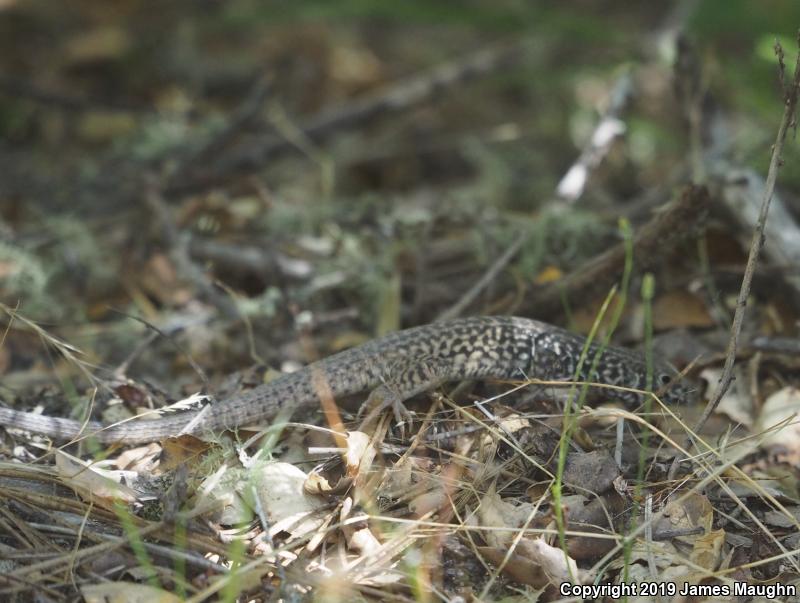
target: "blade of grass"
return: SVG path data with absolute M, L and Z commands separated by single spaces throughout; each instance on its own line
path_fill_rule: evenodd
M 559 444 L 557 469 L 554 483 L 551 487 L 554 513 L 559 536 L 559 546 L 568 558 L 565 534 L 566 528 L 561 504 L 563 479 L 569 446 L 577 421 L 576 417 L 585 401 L 591 379 L 589 377 L 581 386 L 580 393 L 573 412 L 573 399 L 578 386 L 572 386 L 564 412 L 564 424 Z M 592 359 L 590 368 L 586 375 L 594 375 L 603 353 L 610 341 L 612 335 L 618 324 L 627 300 L 627 294 L 633 267 L 633 237 L 630 225 L 625 219 L 621 219 L 619 224 L 625 246 L 625 260 L 618 300 L 612 314 L 608 330 Z M 616 297 L 617 290 L 614 286 L 605 299 L 588 335 L 574 374 L 574 381 L 580 381 L 583 367 L 594 339 L 612 300 Z M 567 568 L 571 567 L 567 561 Z

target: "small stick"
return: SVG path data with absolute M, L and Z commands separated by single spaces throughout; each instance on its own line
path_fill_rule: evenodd
M 507 266 L 520 250 L 528 238 L 530 233 L 524 232 L 519 235 L 506 250 L 490 267 L 476 283 L 454 304 L 449 307 L 436 318 L 436 321 L 441 321 L 453 319 L 460 315 L 464 309 L 468 307 L 488 285 L 492 283 L 499 273 Z
M 796 127 L 795 113 L 800 87 L 800 54 L 799 54 L 790 88 L 784 90 L 784 98 L 785 108 L 773 148 L 761 208 L 752 238 L 747 262 L 736 306 L 722 375 L 716 388 L 693 432 L 698 433 L 718 405 L 720 401 L 729 388 L 732 381 L 734 364 L 747 301 L 749 295 L 754 272 L 757 265 L 761 249 L 764 243 L 764 228 L 777 178 L 778 170 L 782 164 L 781 154 L 787 133 L 790 127 Z M 782 65 L 783 50 L 776 42 L 776 52 Z M 798 32 L 798 42 L 800 42 L 800 32 Z
M 559 199 L 572 203 L 577 202 L 585 190 L 590 175 L 601 163 L 611 149 L 613 142 L 626 132 L 626 125 L 621 119 L 621 115 L 626 107 L 633 93 L 633 84 L 631 75 L 627 71 L 618 78 L 612 87 L 608 106 L 600 120 L 593 131 L 580 155 L 564 175 L 558 184 L 556 190 L 556 194 Z

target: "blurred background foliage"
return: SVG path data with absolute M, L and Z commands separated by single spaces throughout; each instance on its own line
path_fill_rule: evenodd
M 531 283 L 554 267 L 562 273 L 618 240 L 617 217 L 623 214 L 640 223 L 653 206 L 651 195 L 664 201 L 689 178 L 686 167 L 689 145 L 685 115 L 674 92 L 674 53 L 663 37 L 678 22 L 699 60 L 701 85 L 729 117 L 732 158 L 764 173 L 782 104 L 773 43 L 781 39 L 792 65 L 800 6 L 795 0 L 703 0 L 680 2 L 470 0 L 459 2 L 413 0 L 195 1 L 92 1 L 0 0 L 0 294 L 12 305 L 18 300 L 30 315 L 47 320 L 112 319 L 111 306 L 149 314 L 186 303 L 180 268 L 171 262 L 145 199 L 149 182 L 174 176 L 178 167 L 226 128 L 262 76 L 268 88 L 256 121 L 193 168 L 197 172 L 211 171 L 238 149 L 275 135 L 290 139 L 301 152 L 277 154 L 220 182 L 164 196 L 179 229 L 203 238 L 276 250 L 304 266 L 305 276 L 257 277 L 218 270 L 215 276 L 240 293 L 262 299 L 261 312 L 275 313 L 294 303 L 301 309 L 358 308 L 361 318 L 380 314 L 381 303 L 396 309 L 395 324 L 428 320 L 470 286 L 522 228 L 535 232 L 514 266 L 517 277 Z M 514 63 L 435 93 L 429 100 L 340 130 L 320 143 L 303 139 L 302 126 L 311 115 L 350 105 L 393 84 L 484 47 L 525 41 Z M 578 205 L 552 213 L 553 191 L 590 136 L 617 81 L 630 73 L 637 91 L 623 115 L 627 136 L 612 148 Z M 792 200 L 800 184 L 800 170 L 784 169 L 780 181 Z M 428 283 L 413 283 L 423 254 L 435 264 Z M 797 144 L 789 144 L 785 156 L 787 165 L 797 165 Z M 386 291 L 397 291 L 404 305 L 386 301 Z

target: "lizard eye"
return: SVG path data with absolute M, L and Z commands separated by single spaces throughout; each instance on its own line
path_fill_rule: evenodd
M 662 373 L 658 375 L 657 379 L 660 385 L 664 386 L 669 384 L 672 380 L 672 376 L 666 373 Z

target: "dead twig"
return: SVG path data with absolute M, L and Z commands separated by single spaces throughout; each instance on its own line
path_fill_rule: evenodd
M 490 267 L 483 275 L 456 303 L 452 305 L 438 316 L 436 321 L 440 321 L 449 320 L 456 317 L 474 301 L 482 291 L 492 283 L 497 276 L 511 261 L 521 249 L 530 235 L 527 231 L 519 235 L 506 250 Z
M 610 92 L 608 105 L 603 115 L 597 124 L 581 154 L 563 176 L 556 188 L 557 197 L 567 202 L 574 203 L 582 196 L 591 173 L 599 166 L 603 159 L 609 152 L 614 141 L 626 132 L 626 126 L 620 117 L 633 93 L 633 84 L 630 72 L 626 72 L 617 79 Z
M 193 238 L 189 244 L 189 252 L 192 258 L 201 262 L 211 262 L 215 268 L 228 274 L 255 276 L 266 282 L 274 283 L 287 279 L 306 280 L 314 273 L 310 262 L 290 257 L 273 248 L 261 246 L 224 242 L 211 239 Z
M 764 230 L 779 169 L 782 164 L 781 154 L 788 130 L 796 125 L 796 109 L 800 87 L 800 54 L 798 56 L 793 77 L 789 88 L 784 90 L 784 100 L 785 108 L 773 148 L 761 207 L 752 238 L 746 266 L 736 306 L 722 375 L 715 390 L 694 430 L 697 434 L 717 406 L 732 382 L 734 364 L 745 311 L 753 277 L 764 242 Z M 776 52 L 782 65 L 783 50 L 776 42 Z M 797 39 L 800 47 L 800 31 Z

